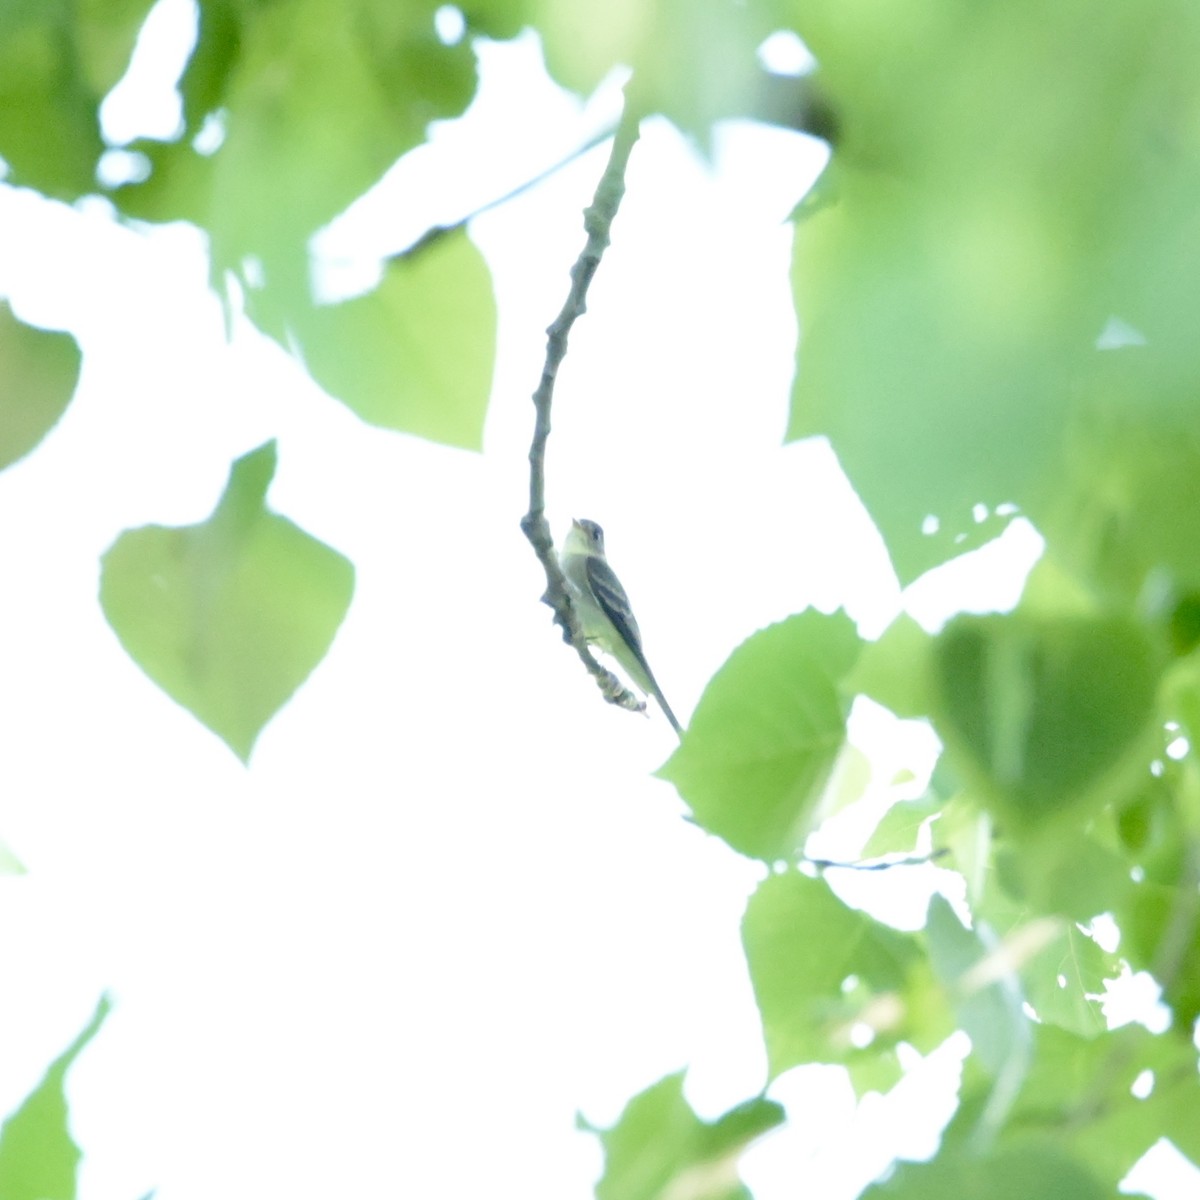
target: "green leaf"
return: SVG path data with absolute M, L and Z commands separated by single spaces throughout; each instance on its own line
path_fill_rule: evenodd
M 1097 1037 L 1106 1031 L 1107 1025 L 1099 1002 L 1105 991 L 1105 982 L 1119 975 L 1119 961 L 1116 956 L 1105 951 L 1073 922 L 1064 922 L 1059 933 L 1018 968 L 1024 995 L 1044 1024 L 1052 1024 L 1084 1037 Z M 1000 936 L 1006 937 L 1028 924 L 1032 915 L 1027 907 L 1006 903 L 998 887 L 989 889 L 977 912 Z
M 1002 502 L 1030 511 L 1059 486 L 1068 455 L 1078 380 L 1101 354 L 1094 343 L 1113 313 L 1142 331 L 1154 356 L 1155 392 L 1184 391 L 1195 374 L 1195 338 L 1187 317 L 1200 303 L 1200 281 L 1172 267 L 1200 250 L 1200 225 L 1186 199 L 1200 186 L 1200 145 L 1192 134 L 1200 114 L 1200 85 L 1191 66 L 1200 52 L 1200 30 L 1186 2 L 1161 0 L 1106 11 L 1102 21 L 1083 0 L 1047 6 L 1028 0 L 964 14 L 959 5 L 881 5 L 865 0 L 783 4 L 820 63 L 821 79 L 844 131 L 837 148 L 838 203 L 797 227 L 794 285 L 801 332 L 789 437 L 825 434 L 884 535 L 902 582 L 993 534 L 1003 524 Z M 986 506 L 988 531 L 975 525 L 976 504 Z M 920 532 L 927 516 L 938 520 L 934 534 Z M 1069 64 L 1054 48 L 1072 46 Z
M 974 905 L 983 894 L 992 871 L 993 845 L 993 823 L 989 813 L 981 809 L 962 793 L 949 798 L 931 827 L 933 853 L 945 856 L 940 863 L 959 872 L 966 882 L 968 903 Z M 944 756 L 939 762 L 939 771 L 944 760 Z
M 1051 818 L 1075 810 L 1080 803 L 1098 804 L 1129 788 L 1149 761 L 1148 739 L 1159 673 L 1154 655 L 1137 625 L 1117 618 L 1035 618 L 1019 613 L 1000 616 L 958 616 L 936 640 L 936 727 L 954 761 L 1017 834 Z
M 1094 1039 L 1076 1036 L 1050 1025 L 1035 1026 L 1032 1064 L 1001 1141 L 1018 1145 L 1031 1136 L 1049 1139 L 1061 1150 L 1088 1164 L 1090 1171 L 1113 1191 L 1133 1166 L 1160 1138 L 1168 1138 L 1185 1154 L 1200 1163 L 1200 1128 L 1194 1117 L 1200 1103 L 1200 1083 L 1194 1046 L 1174 1035 L 1154 1036 L 1139 1025 L 1129 1025 Z M 967 1135 L 985 1096 L 977 1089 L 965 1088 L 961 1109 L 946 1131 L 943 1146 L 955 1154 L 965 1148 Z M 1134 1084 L 1141 1076 L 1145 1085 L 1134 1092 Z
M 1027 997 L 1042 1021 L 1086 1037 L 1098 1037 L 1106 1031 L 1107 1025 L 1100 1004 L 1105 981 L 1117 977 L 1118 971 L 1115 956 L 1106 952 L 1072 923 L 1063 934 L 1021 972 Z
M 899 801 L 887 810 L 864 847 L 862 856 L 868 859 L 891 854 L 911 854 L 916 850 L 919 834 L 922 827 L 941 811 L 944 802 L 930 792 L 917 799 Z
M 853 625 L 843 613 L 827 616 L 810 610 L 758 632 L 736 649 L 708 686 L 694 714 L 686 739 L 658 773 L 675 785 L 701 827 L 718 836 L 743 854 L 772 861 L 791 857 L 804 842 L 815 809 L 843 742 L 848 705 L 840 693 L 838 683 L 852 666 L 860 645 Z
M 101 590 L 103 612 L 128 652 L 149 677 L 223 739 L 245 761 L 262 727 L 295 691 L 325 654 L 352 598 L 354 567 L 342 556 L 264 507 L 264 496 L 275 471 L 276 447 L 272 442 L 234 462 L 226 490 L 209 521 L 180 529 L 150 526 L 124 533 L 104 556 Z
M 604 1150 L 605 1168 L 596 1190 L 597 1200 L 658 1200 L 665 1195 L 695 1196 L 708 1200 L 750 1200 L 749 1194 L 736 1176 L 736 1160 L 748 1144 L 784 1121 L 783 1109 L 776 1103 L 759 1097 L 743 1103 L 710 1125 L 700 1120 L 683 1097 L 683 1072 L 667 1076 L 630 1100 L 614 1128 L 598 1132 Z
M 1164 986 L 1163 1000 L 1170 1006 L 1176 1029 L 1190 1033 L 1200 1015 L 1200 899 L 1197 895 L 1195 878 L 1181 860 L 1179 876 L 1171 883 L 1143 881 L 1129 890 L 1114 912 L 1122 933 L 1121 953 L 1135 969 L 1145 969 L 1154 974 Z
M 840 1063 L 872 1062 L 901 1040 L 928 1040 L 912 1033 L 939 1019 L 920 980 L 923 957 L 917 939 L 882 925 L 839 900 L 824 881 L 792 871 L 768 876 L 751 898 L 743 921 L 742 935 L 753 988 L 762 1021 L 770 1074 L 773 1078 L 792 1067 L 811 1062 Z M 872 1033 L 870 1046 L 863 1048 L 855 1037 L 857 1025 Z
M 869 696 L 902 718 L 918 718 L 927 716 L 931 709 L 931 664 L 934 639 L 907 614 L 902 614 L 891 623 L 878 640 L 865 644 L 855 667 L 844 681 L 847 691 Z
M 73 337 L 66 333 L 50 332 L 27 325 L 16 318 L 7 303 L 0 302 L 0 468 L 6 467 L 32 450 L 61 417 L 74 393 L 80 371 L 81 353 Z
M 317 382 L 368 422 L 467 449 L 481 450 L 483 423 L 491 386 L 496 334 L 496 311 L 489 272 L 482 257 L 463 231 L 456 231 L 410 255 L 393 260 L 376 290 L 343 303 L 310 309 L 297 330 L 306 365 Z
M 66 1051 L 53 1062 L 36 1088 L 0 1128 L 0 1195 L 6 1200 L 75 1200 L 77 1171 L 82 1155 L 70 1134 L 64 1084 L 66 1074 L 78 1056 L 99 1030 L 111 1007 L 107 997 L 102 997 L 90 1021 Z
M 1111 1200 L 1113 1193 L 1080 1164 L 1051 1145 L 1029 1141 L 1019 1146 L 977 1155 L 948 1155 L 944 1153 L 928 1163 L 900 1163 L 886 1181 L 873 1185 L 863 1193 L 863 1200 L 1027 1200 L 1035 1196 L 1056 1200 Z
M 964 928 L 947 901 L 936 894 L 930 904 L 926 926 L 931 960 L 936 973 L 951 995 L 961 1028 L 969 1035 L 977 1061 L 994 1077 L 1001 1077 L 1009 1090 L 1023 1078 L 1028 1065 L 1031 1040 L 1030 1023 L 1023 1010 L 1023 997 L 1016 971 L 1007 965 L 999 946 L 986 944 L 977 932 Z
M 127 70 L 138 35 L 154 0 L 76 0 L 74 8 L 82 73 L 95 95 L 103 96 L 114 87 Z
M 603 6 L 547 0 L 531 0 L 532 18 L 544 47 L 548 70 L 560 84 L 582 93 L 592 92 L 617 64 L 633 68 L 633 101 L 647 114 L 662 113 L 707 146 L 711 123 L 723 117 L 740 115 L 752 109 L 760 72 L 755 50 L 776 26 L 760 8 L 721 0 L 619 0 Z
M 1131 885 L 1129 862 L 1089 837 L 1072 830 L 1073 836 L 1052 833 L 1023 841 L 1018 846 L 1005 848 L 997 853 L 995 863 L 997 877 L 1008 892 L 1031 912 L 1062 915 L 1074 921 L 1086 922 L 1100 913 L 1117 909 Z
M 82 73 L 77 51 L 78 32 L 71 6 L 57 3 L 39 4 L 26 2 L 0 5 L 0 154 L 12 170 L 9 182 L 37 189 L 48 196 L 71 200 L 95 189 L 95 168 L 103 150 L 97 113 L 98 97 Z
M 224 292 L 230 274 L 241 282 L 249 309 L 259 326 L 287 347 L 289 327 L 301 321 L 311 306 L 308 239 L 372 186 L 402 154 L 422 142 L 430 122 L 462 113 L 475 89 L 475 59 L 468 40 L 446 47 L 437 37 L 434 21 L 437 0 L 398 4 L 385 0 L 279 0 L 270 4 L 236 4 L 211 0 L 202 7 L 197 46 L 182 85 L 190 130 L 219 109 L 226 137 L 208 157 L 183 144 L 152 158 L 154 169 L 148 180 L 116 190 L 114 200 L 126 215 L 155 221 L 194 220 L 209 232 L 214 287 Z

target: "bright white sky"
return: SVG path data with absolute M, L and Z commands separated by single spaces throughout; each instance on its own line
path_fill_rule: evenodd
M 499 359 L 482 457 L 364 426 L 245 324 L 227 344 L 196 231 L 120 229 L 100 200 L 70 209 L 0 186 L 0 288 L 25 320 L 73 331 L 86 353 L 82 384 L 64 420 L 29 458 L 0 474 L 0 545 L 7 581 L 2 640 L 3 838 L 30 873 L 0 880 L 6 932 L 6 985 L 0 992 L 0 1111 L 15 1107 L 109 989 L 117 1008 L 69 1078 L 84 1200 L 158 1195 L 158 1200 L 404 1195 L 452 1198 L 511 1190 L 546 1200 L 584 1200 L 600 1163 L 595 1140 L 574 1131 L 575 1110 L 607 1124 L 636 1090 L 687 1064 L 691 1100 L 710 1117 L 758 1090 L 765 1067 L 737 932 L 743 906 L 761 871 L 686 824 L 672 788 L 649 777 L 673 747 L 669 726 L 605 707 L 550 623 L 537 566 L 521 536 L 533 391 L 605 149 L 471 226 L 494 274 L 500 313 Z M 800 608 L 844 606 L 873 635 L 898 611 L 900 595 L 878 538 L 823 446 L 781 446 L 795 335 L 788 294 L 789 211 L 822 164 L 815 142 L 743 123 L 721 127 L 712 168 L 664 123 L 651 122 L 632 158 L 626 201 L 560 379 L 549 459 L 549 515 L 560 533 L 573 514 L 603 521 L 612 559 L 634 599 L 653 665 L 681 719 L 739 640 Z M 129 526 L 194 523 L 211 512 L 233 459 L 272 436 L 281 444 L 272 506 L 356 562 L 356 599 L 327 659 L 262 735 L 249 768 L 139 673 L 104 622 L 96 598 L 100 554 Z M 546 79 L 534 40 L 481 48 L 482 95 L 464 121 L 437 129 L 432 150 L 413 153 L 320 244 L 345 280 L 433 225 L 469 212 L 554 163 L 612 118 L 612 90 L 583 108 Z M 771 1090 L 792 1112 L 791 1129 L 748 1155 L 746 1174 L 760 1200 L 807 1193 L 851 1198 L 896 1153 L 926 1156 L 951 1109 L 957 1042 L 915 1070 L 892 1095 L 856 1106 L 839 1070 L 792 1071 Z M 931 623 L 957 608 L 1011 605 L 1039 544 L 1019 527 L 998 544 L 911 590 L 906 606 Z M 174 128 L 169 89 L 187 38 L 188 0 L 162 0 L 158 30 L 105 119 L 113 141 Z M 929 735 L 865 709 L 855 736 L 874 757 L 879 797 L 899 767 L 929 768 Z M 890 918 L 919 925 L 933 872 L 888 898 Z M 877 908 L 885 879 L 855 881 Z

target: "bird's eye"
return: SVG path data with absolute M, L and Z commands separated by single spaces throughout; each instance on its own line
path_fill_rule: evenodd
M 592 538 L 594 542 L 598 544 L 603 541 L 603 529 L 597 524 L 593 523 L 592 530 Z

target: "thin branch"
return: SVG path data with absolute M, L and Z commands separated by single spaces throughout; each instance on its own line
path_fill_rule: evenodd
M 390 256 L 390 260 L 405 259 L 415 256 L 446 236 L 462 229 L 478 217 L 517 198 L 576 161 L 614 136 L 614 129 L 610 127 L 593 136 L 566 156 L 504 194 L 486 202 L 465 216 L 449 224 L 431 226 L 406 248 Z
M 898 858 L 884 858 L 847 862 L 803 857 L 800 861 L 819 870 L 840 869 L 863 871 L 879 871 L 893 868 L 926 865 L 949 854 L 949 849 L 942 847 L 926 855 L 915 855 Z
M 553 547 L 553 541 L 545 515 L 545 454 L 551 427 L 551 405 L 558 371 L 567 352 L 569 334 L 576 320 L 585 313 L 587 292 L 610 238 L 610 231 L 625 191 L 624 178 L 628 159 L 639 134 L 640 117 L 631 104 L 627 88 L 624 110 L 614 135 L 609 160 L 583 221 L 588 240 L 570 272 L 571 288 L 562 310 L 547 330 L 547 348 L 541 379 L 533 396 L 536 418 L 529 456 L 530 474 L 529 509 L 520 524 L 546 574 L 547 588 L 541 599 L 554 610 L 554 621 L 562 627 L 564 640 L 571 644 L 609 702 L 634 711 L 645 711 L 645 705 L 593 657 L 575 618 L 565 580 Z

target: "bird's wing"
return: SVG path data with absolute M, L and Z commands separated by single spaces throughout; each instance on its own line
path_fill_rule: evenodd
M 626 644 L 632 657 L 644 674 L 644 680 L 637 680 L 638 685 L 655 696 L 676 733 L 682 736 L 682 728 L 662 693 L 646 660 L 642 646 L 640 631 L 625 592 L 618 578 L 606 560 L 590 555 L 586 561 L 587 582 L 596 601 Z M 637 678 L 635 671 L 616 654 L 620 662 Z
M 589 556 L 586 562 L 587 578 L 592 592 L 605 614 L 640 662 L 645 666 L 640 631 L 623 587 L 612 569 L 605 560 L 594 556 Z

